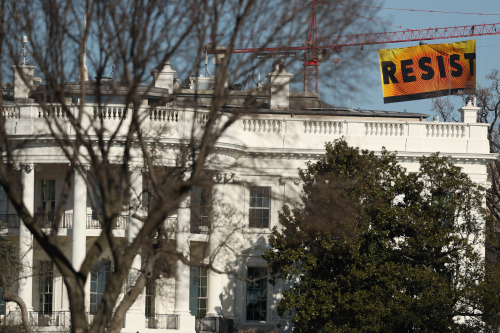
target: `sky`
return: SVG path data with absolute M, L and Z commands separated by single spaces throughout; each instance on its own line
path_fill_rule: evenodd
M 418 29 L 448 27 L 467 25 L 475 25 L 487 23 L 500 23 L 500 0 L 478 0 L 474 1 L 456 0 L 421 0 L 417 1 L 397 0 L 387 0 L 381 5 L 385 8 L 379 10 L 378 17 L 392 25 L 387 25 L 386 31 L 398 31 L 408 29 Z M 358 89 L 348 95 L 338 96 L 336 105 L 365 109 L 414 112 L 432 115 L 432 99 L 384 104 L 383 100 L 379 67 L 375 64 L 372 68 L 366 69 L 367 73 L 362 73 L 374 80 L 361 80 L 357 84 Z M 499 35 L 475 37 L 476 41 L 476 82 L 481 85 L 489 85 L 486 75 L 494 68 L 500 69 L 500 33 Z M 384 44 L 371 49 L 369 55 L 378 59 L 377 49 L 397 48 L 418 45 L 419 42 L 403 42 L 399 43 Z M 449 43 L 467 40 L 466 38 L 451 38 L 447 39 L 428 41 L 427 44 Z M 459 109 L 462 105 L 461 98 L 453 95 L 451 100 Z M 411 9 L 415 11 L 394 10 L 389 8 L 404 9 Z M 401 26 L 402 30 L 392 26 Z M 343 59 L 340 58 L 339 66 Z

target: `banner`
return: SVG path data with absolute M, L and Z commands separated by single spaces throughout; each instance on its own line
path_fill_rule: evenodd
M 427 44 L 411 47 L 379 50 L 379 57 L 384 103 L 389 103 L 435 97 L 456 93 L 466 88 L 475 88 L 475 61 L 476 57 L 474 40 L 445 44 Z

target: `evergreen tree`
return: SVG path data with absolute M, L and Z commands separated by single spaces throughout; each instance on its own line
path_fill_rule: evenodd
M 273 281 L 280 279 L 291 282 L 292 286 L 284 292 L 277 309 L 280 316 L 291 316 L 297 332 L 429 332 L 477 332 L 485 329 L 486 313 L 498 313 L 485 304 L 485 295 L 493 291 L 485 286 L 484 249 L 484 228 L 487 217 L 483 204 L 484 191 L 447 158 L 440 157 L 436 154 L 421 158 L 419 172 L 408 172 L 398 164 L 395 155 L 384 151 L 380 156 L 348 146 L 344 140 L 326 144 L 326 154 L 316 163 L 309 162 L 306 169 L 298 171 L 303 182 L 302 205 L 291 208 L 286 205 L 280 214 L 281 227 L 274 229 L 270 239 L 271 248 L 265 254 Z

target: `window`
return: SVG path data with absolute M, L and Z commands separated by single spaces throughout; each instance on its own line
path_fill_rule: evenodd
M 207 284 L 208 280 L 207 275 L 207 269 L 200 267 L 190 267 L 190 310 L 191 314 L 198 318 L 204 318 L 206 314 L 207 310 Z
M 3 187 L 1 185 L 0 187 L 0 215 L 6 215 L 8 212 L 8 201 L 7 196 Z
M 91 272 L 90 298 L 90 313 L 94 315 L 97 311 L 97 309 L 107 285 L 110 278 L 111 272 L 111 262 L 106 260 L 101 261 L 97 261 L 94 267 Z
M 44 314 L 51 314 L 53 306 L 53 261 L 41 261 L 39 264 L 39 311 Z
M 50 224 L 54 222 L 55 206 L 55 180 L 42 180 L 42 191 L 41 195 L 42 205 L 42 213 L 41 220 L 44 225 Z
M 92 228 L 95 228 L 100 227 L 100 223 L 96 222 L 99 221 L 99 217 L 101 217 L 102 219 L 103 214 L 103 210 L 100 193 L 101 190 L 100 185 L 96 180 L 93 180 L 91 189 L 91 193 L 88 194 L 92 196 L 91 204 L 92 208 Z
M 6 311 L 6 309 L 5 302 L 2 297 L 3 293 L 3 287 L 0 287 L 0 316 L 5 315 Z
M 149 318 L 154 318 L 155 316 L 155 306 L 156 288 L 154 282 L 153 282 L 146 285 L 145 309 L 146 317 Z
M 267 269 L 263 267 L 248 267 L 248 271 L 247 275 L 248 281 L 246 285 L 246 321 L 266 321 L 267 309 Z
M 250 193 L 249 216 L 249 226 L 253 228 L 269 228 L 270 206 L 270 187 L 250 187 Z
M 208 233 L 210 226 L 211 219 L 212 199 L 212 188 L 208 186 L 203 187 L 193 187 L 191 195 L 191 232 L 196 233 Z

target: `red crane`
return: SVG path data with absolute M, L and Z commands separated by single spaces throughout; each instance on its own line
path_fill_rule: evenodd
M 459 38 L 492 35 L 500 34 L 500 23 L 485 24 L 462 26 L 435 28 L 408 30 L 391 32 L 359 34 L 341 36 L 317 37 L 317 31 L 316 8 L 318 4 L 318 0 L 313 0 L 310 4 L 311 10 L 306 41 L 304 45 L 276 47 L 236 48 L 232 49 L 231 53 L 274 53 L 283 54 L 282 57 L 291 55 L 291 51 L 304 51 L 304 92 L 312 92 L 318 94 L 319 90 L 318 77 L 320 63 L 326 59 L 325 55 L 331 50 L 337 50 L 342 47 L 376 44 L 396 43 L 401 42 L 432 40 L 450 38 Z M 204 53 L 209 54 L 217 54 L 226 52 L 226 48 L 222 47 L 216 47 L 211 43 L 206 46 Z

